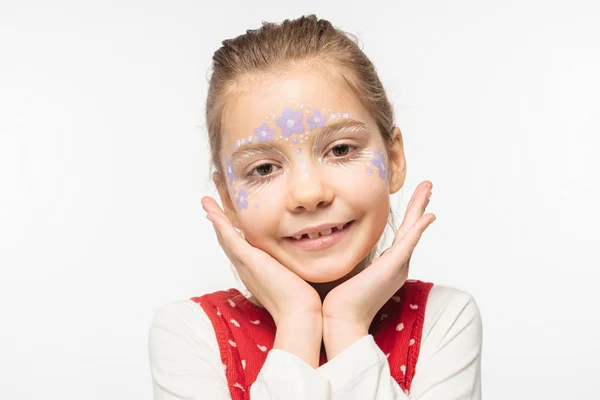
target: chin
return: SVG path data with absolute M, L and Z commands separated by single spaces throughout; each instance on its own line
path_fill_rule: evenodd
M 293 272 L 306 281 L 310 283 L 328 283 L 342 280 L 347 276 L 354 273 L 356 269 L 364 258 L 353 254 L 346 254 L 342 255 L 334 255 L 321 258 L 306 260 L 299 260 L 295 262 Z

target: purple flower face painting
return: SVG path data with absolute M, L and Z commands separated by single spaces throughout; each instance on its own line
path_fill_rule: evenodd
M 298 110 L 294 111 L 289 107 L 284 109 L 282 116 L 277 119 L 276 124 L 281 127 L 283 136 L 289 136 L 293 133 L 298 133 L 300 134 L 304 132 L 304 126 L 301 121 L 303 116 L 302 110 Z
M 385 179 L 387 178 L 385 163 L 385 161 L 383 157 L 379 151 L 375 149 L 374 153 L 374 157 L 371 161 L 374 166 L 379 169 L 379 174 L 380 178 Z
M 239 189 L 241 190 L 237 191 L 236 204 L 239 210 L 248 208 L 248 203 L 247 199 L 248 195 L 248 191 L 245 189 Z
M 254 133 L 257 137 L 257 139 L 258 143 L 262 143 L 266 141 L 271 142 L 273 141 L 273 137 L 274 131 L 265 123 L 262 124 L 262 125 L 255 129 L 254 128 Z
M 323 128 L 328 118 L 326 115 L 322 115 L 318 109 L 314 109 L 313 113 L 307 117 L 307 121 L 309 125 L 310 130 L 314 130 L 317 126 L 321 128 Z
M 234 170 L 230 159 L 226 157 L 226 171 L 228 182 L 230 185 L 238 178 Z

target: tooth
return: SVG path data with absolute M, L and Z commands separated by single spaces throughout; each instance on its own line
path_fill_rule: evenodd
M 319 237 L 319 233 L 318 232 L 316 233 L 308 233 L 308 235 L 310 239 L 314 239 Z
M 329 229 L 319 232 L 321 236 L 327 236 L 331 234 L 332 233 L 332 229 Z
M 336 229 L 341 230 L 342 230 L 345 224 L 344 224 L 337 226 Z
M 295 239 L 298 240 L 302 238 L 302 235 L 301 235 L 294 236 Z

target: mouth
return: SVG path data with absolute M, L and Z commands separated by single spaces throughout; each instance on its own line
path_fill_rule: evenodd
M 348 232 L 351 228 L 353 226 L 354 220 L 351 221 L 315 232 L 315 231 L 307 233 L 301 233 L 294 236 L 284 237 L 284 240 L 291 245 L 303 250 L 321 250 L 332 246 L 339 242 Z

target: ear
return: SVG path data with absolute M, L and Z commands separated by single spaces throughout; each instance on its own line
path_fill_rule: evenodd
M 226 180 L 221 174 L 217 172 L 213 172 L 212 178 L 214 183 L 217 188 L 221 202 L 223 206 L 224 211 L 227 217 L 234 227 L 241 230 L 235 209 L 234 205 L 230 196 Z
M 402 135 L 400 130 L 398 127 L 394 127 L 392 133 L 392 145 L 388 152 L 389 159 L 388 166 L 390 180 L 389 181 L 390 185 L 389 189 L 391 195 L 395 193 L 404 185 L 406 174 L 406 164 L 404 152 Z

